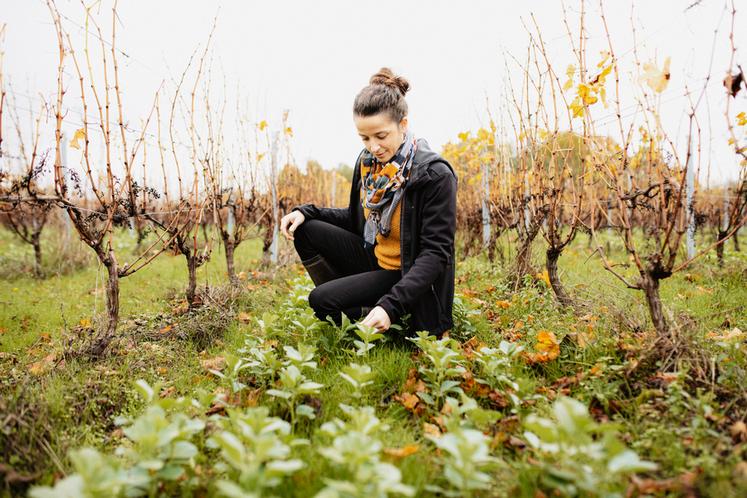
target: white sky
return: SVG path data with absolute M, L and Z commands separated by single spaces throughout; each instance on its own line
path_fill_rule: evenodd
M 162 79 L 178 78 L 194 50 L 204 45 L 216 13 L 218 22 L 214 40 L 215 72 L 222 71 L 232 95 L 236 87 L 251 108 L 252 118 L 278 125 L 284 109 L 289 109 L 294 135 L 291 149 L 299 165 L 315 158 L 327 168 L 354 161 L 362 145 L 352 121 L 352 105 L 355 95 L 381 66 L 388 66 L 412 82 L 408 98 L 411 128 L 417 136 L 426 138 L 436 151 L 460 132 L 487 125 L 486 96 L 495 117 L 506 84 L 505 53 L 523 60 L 528 41 L 522 22 L 534 13 L 557 71 L 563 74 L 571 59 L 559 0 L 500 1 L 380 0 L 375 2 L 275 0 L 271 1 L 120 0 L 117 46 L 130 57 L 120 57 L 126 114 L 136 127 L 146 115 Z M 724 0 L 708 0 L 684 13 L 691 0 L 653 0 L 635 2 L 639 54 L 643 61 L 671 56 L 671 83 L 661 97 L 663 122 L 682 150 L 686 129 L 684 83 L 697 90 L 708 72 L 714 29 L 718 29 L 711 80 L 699 116 L 702 134 L 702 169 L 711 163 L 710 182 L 736 177 L 738 166 L 727 144 L 722 80 L 728 66 L 730 17 Z M 38 93 L 51 97 L 56 89 L 57 45 L 49 12 L 43 0 L 0 0 L 0 24 L 6 23 L 4 72 L 17 92 L 20 106 L 39 101 Z M 606 0 L 605 8 L 615 46 L 627 71 L 634 70 L 630 21 L 631 1 Z M 606 43 L 598 15 L 598 1 L 588 2 L 589 64 L 595 64 Z M 62 20 L 75 43 L 83 40 L 83 11 L 78 0 L 57 0 L 60 11 L 76 23 Z M 747 47 L 747 8 L 737 14 L 735 41 L 738 49 Z M 575 27 L 580 1 L 565 2 Z M 72 93 L 77 85 L 71 60 L 66 83 Z M 613 107 L 594 111 L 612 125 Z M 99 15 L 106 33 L 111 20 L 106 8 Z M 744 90 L 737 98 L 736 109 L 747 109 Z M 634 102 L 626 82 L 623 106 Z M 509 66 L 515 83 L 521 79 L 515 66 Z M 71 108 L 80 109 L 79 101 L 69 97 Z M 614 85 L 610 80 L 607 94 L 612 97 Z

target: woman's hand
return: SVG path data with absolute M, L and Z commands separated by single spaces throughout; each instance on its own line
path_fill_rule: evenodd
M 390 318 L 384 309 L 380 306 L 375 306 L 368 314 L 361 323 L 368 326 L 373 327 L 380 331 L 387 331 L 391 325 L 391 322 Z
M 293 234 L 297 227 L 302 224 L 305 220 L 305 216 L 300 211 L 296 210 L 297 211 L 292 211 L 281 218 L 280 223 L 280 229 L 283 235 L 289 240 L 294 240 Z

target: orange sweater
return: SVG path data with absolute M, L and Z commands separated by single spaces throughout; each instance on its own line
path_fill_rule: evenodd
M 401 208 L 402 198 L 396 207 L 391 218 L 390 233 L 388 237 L 385 237 L 379 233 L 376 234 L 376 244 L 374 247 L 374 252 L 381 267 L 390 270 L 397 270 L 401 268 L 400 247 L 400 228 Z M 368 169 L 361 163 L 361 177 L 364 178 Z M 362 186 L 360 195 L 362 207 L 365 196 L 365 192 Z M 370 210 L 363 206 L 364 216 L 367 219 Z
M 390 270 L 397 270 L 401 268 L 400 249 L 400 224 L 401 208 L 402 198 L 395 208 L 391 221 L 391 230 L 389 236 L 385 237 L 379 233 L 376 234 L 376 244 L 374 247 L 374 252 L 381 267 Z M 370 210 L 364 207 L 364 217 L 368 217 Z

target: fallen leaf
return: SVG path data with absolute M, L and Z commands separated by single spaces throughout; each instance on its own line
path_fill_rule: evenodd
M 202 367 L 206 370 L 214 370 L 221 371 L 225 366 L 225 358 L 222 356 L 218 356 L 209 359 L 201 360 L 200 362 Z
M 441 435 L 441 431 L 438 427 L 437 425 L 426 422 L 424 422 L 423 425 L 423 430 L 425 434 L 434 437 L 440 437 Z
M 415 453 L 419 450 L 419 444 L 409 444 L 401 448 L 386 448 L 382 451 L 387 455 L 399 459 L 409 456 Z
M 56 357 L 56 353 L 50 353 L 42 359 L 29 365 L 28 369 L 29 373 L 35 376 L 39 376 L 49 371 L 53 367 Z

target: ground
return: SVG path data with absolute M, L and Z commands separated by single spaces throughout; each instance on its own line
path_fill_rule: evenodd
M 270 415 L 292 422 L 293 436 L 308 439 L 308 445 L 293 446 L 292 455 L 305 464 L 271 489 L 278 496 L 311 496 L 325 486 L 322 477 L 353 481 L 353 471 L 336 462 L 330 452 L 336 436 L 322 429 L 325 423 L 345 416 L 340 405 L 371 406 L 386 429 L 375 433 L 382 449 L 372 459 L 394 465 L 419 497 L 436 495 L 435 485 L 461 495 L 504 496 L 596 495 L 613 496 L 613 492 L 664 495 L 738 496 L 747 490 L 745 452 L 747 405 L 741 386 L 745 378 L 744 334 L 747 329 L 747 253 L 727 248 L 724 268 L 719 268 L 711 253 L 663 283 L 662 298 L 680 341 L 671 355 L 658 355 L 659 364 L 639 365 L 654 341 L 642 294 L 624 287 L 590 255 L 585 240 L 579 239 L 560 257 L 561 279 L 581 306 L 575 310 L 558 308 L 542 273 L 528 277 L 515 292 L 507 279 L 511 251 L 505 250 L 507 263 L 488 261 L 484 254 L 458 261 L 454 327 L 449 344 L 414 343 L 391 330 L 366 353 L 328 323 L 315 321 L 305 298 L 312 285 L 299 263 L 274 269 L 262 264 L 260 240 L 247 240 L 236 253 L 240 287 L 228 286 L 221 249 L 198 274 L 205 305 L 189 312 L 182 297 L 187 271 L 183 257 L 164 254 L 146 268 L 121 282 L 121 331 L 105 357 L 92 360 L 76 353 L 102 323 L 104 273 L 75 241 L 62 249 L 57 237 L 47 240 L 47 278 L 35 279 L 25 268 L 32 251 L 5 232 L 0 235 L 0 374 L 0 469 L 5 475 L 5 495 L 24 494 L 30 485 L 51 485 L 74 470 L 69 451 L 89 446 L 108 454 L 133 444 L 117 417 L 140 417 L 145 405 L 133 382 L 142 378 L 166 400 L 183 396 L 203 399 L 204 407 L 185 411 L 196 420 L 229 413 L 232 407 L 268 406 Z M 291 365 L 283 346 L 304 347 L 313 345 L 315 367 L 301 367 L 302 374 L 325 387 L 298 397 L 296 405 L 267 391 L 283 391 L 277 374 L 264 381 L 254 366 L 232 376 L 230 369 L 254 347 L 274 350 Z M 452 468 L 477 476 L 482 463 L 465 471 L 446 445 L 444 434 L 460 434 L 478 428 L 496 462 L 483 464 L 490 480 L 485 490 L 444 477 Z M 209 444 L 211 424 L 192 439 L 199 451 L 190 465 L 194 495 L 216 492 L 205 477 L 222 471 L 212 466 L 218 450 Z M 657 469 L 614 474 L 610 458 L 593 461 L 591 446 L 614 428 L 614 443 L 597 450 L 619 456 L 623 446 Z M 339 374 L 352 362 L 370 366 L 372 384 L 359 390 Z M 565 395 L 578 400 L 591 415 L 588 423 L 580 416 L 569 430 L 560 416 Z M 582 457 L 559 457 L 546 444 L 555 441 L 584 448 Z M 458 388 L 478 401 L 477 411 L 444 402 L 447 396 L 459 399 Z M 432 357 L 457 353 L 456 371 L 438 370 Z M 480 348 L 517 347 L 524 350 L 481 357 Z M 134 245 L 128 234 L 119 234 L 118 251 L 127 256 Z M 76 267 L 66 268 L 64 251 L 78 253 Z M 541 418 L 564 434 L 541 434 Z M 184 480 L 175 489 L 157 485 L 157 494 L 187 488 Z M 535 264 L 542 262 L 542 246 L 537 243 Z M 480 359 L 496 361 L 491 370 Z M 596 486 L 597 492 L 584 491 L 584 485 Z M 540 434 L 539 444 L 527 432 Z M 222 393 L 222 405 L 212 398 Z

